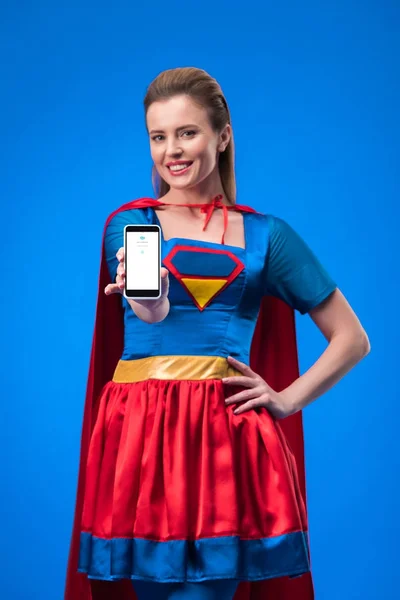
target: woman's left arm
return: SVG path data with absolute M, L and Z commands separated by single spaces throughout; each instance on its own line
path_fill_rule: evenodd
M 280 393 L 293 407 L 293 412 L 299 411 L 330 389 L 349 371 L 370 352 L 370 343 L 368 337 L 357 316 L 340 290 L 338 288 L 323 302 L 308 312 L 310 316 L 329 343 L 326 349 L 315 363 L 302 375 Z
M 223 383 L 248 388 L 229 397 L 225 401 L 227 405 L 244 403 L 234 410 L 235 415 L 260 406 L 267 408 L 276 419 L 284 418 L 301 410 L 332 387 L 370 351 L 369 339 L 359 320 L 344 296 L 311 249 L 293 228 L 282 219 L 269 214 L 269 249 L 266 265 L 265 295 L 271 295 L 279 298 L 302 314 L 308 313 L 329 343 L 326 349 L 310 369 L 300 376 L 286 388 L 279 392 L 274 389 L 247 365 L 232 357 L 227 357 L 230 365 L 240 371 L 243 375 L 223 378 Z

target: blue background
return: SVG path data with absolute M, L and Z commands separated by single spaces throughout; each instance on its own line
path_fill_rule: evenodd
M 1 19 L 2 71 L 1 117 L 2 217 L 1 253 L 3 280 L 1 299 L 2 466 L 0 588 L 5 599 L 53 600 L 62 598 L 75 499 L 82 414 L 94 320 L 102 228 L 108 213 L 131 199 L 152 194 L 150 157 L 141 102 L 148 84 L 161 70 L 178 66 L 199 66 L 219 80 L 232 111 L 237 157 L 238 202 L 284 217 L 308 242 L 351 303 L 371 339 L 372 352 L 333 389 L 304 410 L 308 496 L 313 571 L 317 600 L 397 599 L 397 559 L 399 532 L 398 355 L 398 272 L 399 43 L 400 5 L 395 1 L 280 2 L 276 3 L 156 2 L 140 7 L 131 2 L 38 2 L 3 3 Z M 302 373 L 316 360 L 325 347 L 325 340 L 308 316 L 297 317 Z

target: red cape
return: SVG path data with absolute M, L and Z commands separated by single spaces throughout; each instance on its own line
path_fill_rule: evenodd
M 85 483 L 85 470 L 91 433 L 97 416 L 98 402 L 102 388 L 113 376 L 114 371 L 123 351 L 123 311 L 119 294 L 105 296 L 104 290 L 110 279 L 104 251 L 104 234 L 109 221 L 120 211 L 159 205 L 159 201 L 147 197 L 123 205 L 109 215 L 104 227 L 101 250 L 101 261 L 96 315 L 82 427 L 80 461 L 74 521 L 68 563 L 64 600 L 138 600 L 130 580 L 110 582 L 88 579 L 86 575 L 77 572 L 81 520 Z M 298 360 L 294 310 L 281 300 L 268 296 L 263 299 L 251 347 L 250 367 L 265 379 L 272 388 L 280 392 L 299 377 Z M 281 577 L 259 582 L 243 582 L 239 586 L 233 600 L 315 600 L 311 572 L 297 578 Z M 303 497 L 306 502 L 302 411 L 279 422 L 295 455 Z M 257 212 L 250 207 L 237 205 L 237 209 L 247 212 Z

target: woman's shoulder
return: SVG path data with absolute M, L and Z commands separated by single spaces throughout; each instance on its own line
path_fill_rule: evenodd
M 270 234 L 275 233 L 285 233 L 289 230 L 292 229 L 289 223 L 284 219 L 272 213 L 267 213 L 256 211 L 252 213 L 253 217 L 260 225 L 264 225 L 267 229 Z
M 136 224 L 134 223 L 142 224 L 148 222 L 148 209 L 157 204 L 157 202 L 153 198 L 142 197 L 123 204 L 113 210 L 108 216 L 106 220 L 107 228 L 120 227 L 121 224 Z
M 288 220 L 273 213 L 264 213 L 258 212 L 253 214 L 252 218 L 255 219 L 255 229 L 257 229 L 257 233 L 267 238 L 270 252 L 280 252 L 284 249 L 291 248 L 297 248 L 305 243 L 302 237 L 298 232 L 295 227 L 292 226 Z

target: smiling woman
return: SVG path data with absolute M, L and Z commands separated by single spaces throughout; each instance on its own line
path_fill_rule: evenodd
M 147 125 L 149 130 L 151 154 L 154 164 L 155 171 L 161 179 L 165 191 L 163 195 L 165 200 L 170 199 L 169 191 L 172 183 L 174 194 L 171 198 L 174 202 L 183 202 L 188 200 L 187 191 L 194 188 L 197 200 L 203 189 L 206 201 L 210 183 L 214 190 L 225 193 L 216 162 L 216 157 L 225 150 L 231 138 L 231 128 L 228 122 L 218 135 L 212 127 L 206 111 L 188 96 L 180 95 L 161 101 L 156 101 L 150 104 L 147 113 Z M 178 193 L 181 189 L 185 191 L 185 198 Z M 190 124 L 180 125 L 187 122 Z
M 123 205 L 110 214 L 105 224 L 97 311 L 83 427 L 79 483 L 65 600 L 108 600 L 160 599 L 249 600 L 254 597 L 287 600 L 312 600 L 301 409 L 333 385 L 370 350 L 367 336 L 336 284 L 303 239 L 282 219 L 236 203 L 232 125 L 227 103 L 216 80 L 200 69 L 184 68 L 162 72 L 150 85 L 144 102 L 157 199 L 141 198 Z M 162 295 L 158 300 L 132 300 L 122 296 L 125 276 L 123 230 L 127 224 L 159 224 L 162 232 Z M 330 342 L 326 350 L 311 369 L 299 377 L 293 310 L 310 315 Z

